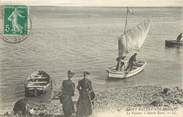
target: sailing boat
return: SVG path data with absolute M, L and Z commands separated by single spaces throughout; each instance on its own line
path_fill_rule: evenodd
M 132 53 L 136 53 L 139 52 L 146 38 L 150 28 L 150 20 L 148 19 L 145 20 L 139 24 L 134 27 L 130 29 L 126 30 L 128 17 L 129 10 L 127 7 L 127 12 L 125 25 L 123 34 L 118 38 L 118 58 L 124 58 L 124 56 L 129 56 L 131 52 Z M 145 60 L 136 60 L 136 64 L 133 65 L 132 70 L 128 71 L 128 72 L 125 70 L 128 63 L 128 60 L 124 61 L 124 68 L 120 70 L 115 68 L 117 68 L 117 66 L 114 66 L 107 69 L 108 74 L 108 78 L 126 78 L 131 77 L 141 72 L 145 68 L 146 62 Z

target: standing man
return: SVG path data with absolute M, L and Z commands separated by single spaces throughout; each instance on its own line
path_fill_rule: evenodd
M 92 102 L 95 97 L 92 86 L 92 82 L 88 79 L 87 80 L 87 76 L 91 73 L 85 71 L 84 74 L 84 75 L 83 79 L 79 80 L 77 88 L 79 92 L 80 96 L 79 94 L 79 98 L 77 104 L 77 111 L 76 116 L 79 117 L 87 117 L 91 115 L 92 113 Z
M 130 58 L 128 62 L 128 65 L 125 71 L 131 71 L 133 67 L 133 66 L 136 62 L 136 59 L 137 53 L 134 53 Z
M 180 41 L 182 38 L 182 33 L 180 33 L 177 38 L 176 41 L 179 42 L 180 42 Z
M 64 117 L 71 117 L 72 113 L 74 113 L 74 104 L 72 100 L 72 96 L 74 96 L 75 86 L 75 85 L 72 81 L 71 79 L 75 73 L 74 73 L 69 70 L 68 73 L 68 79 L 63 81 L 62 84 L 62 94 L 61 98 L 60 96 L 63 107 Z
M 116 71 L 121 71 L 123 66 L 124 66 L 125 62 L 124 64 L 124 58 L 127 56 L 122 56 L 124 57 L 117 57 L 116 62 L 117 60 Z

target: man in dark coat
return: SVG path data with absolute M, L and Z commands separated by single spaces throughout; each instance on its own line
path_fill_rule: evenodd
M 61 99 L 61 101 L 63 105 L 64 116 L 67 117 L 71 117 L 72 113 L 74 113 L 74 104 L 72 100 L 72 96 L 74 96 L 75 86 L 75 85 L 72 81 L 71 79 L 75 73 L 74 73 L 69 70 L 68 73 L 68 79 L 63 81 L 62 84 L 62 96 L 60 97 Z
M 131 71 L 133 68 L 134 63 L 135 65 L 137 53 L 134 53 L 130 58 L 128 62 L 128 67 L 127 65 L 126 71 Z
M 79 94 L 79 98 L 77 104 L 77 111 L 76 116 L 79 117 L 87 117 L 91 115 L 92 113 L 92 102 L 95 96 L 94 95 L 93 89 L 92 87 L 92 83 L 89 79 L 85 78 L 91 73 L 85 71 L 84 74 L 84 75 L 83 79 L 79 80 L 77 88 L 79 92 L 80 96 Z
M 182 38 L 182 33 L 180 33 L 177 38 L 176 41 L 179 42 L 180 42 L 180 41 Z

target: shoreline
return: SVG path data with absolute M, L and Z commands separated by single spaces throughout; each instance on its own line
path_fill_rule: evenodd
M 96 96 L 93 108 L 95 113 L 119 111 L 126 111 L 130 108 L 138 107 L 146 109 L 147 108 L 155 108 L 164 107 L 174 109 L 178 109 L 179 107 L 183 108 L 183 90 L 179 87 L 168 88 L 164 88 L 160 86 L 153 86 L 147 85 L 149 86 L 139 86 L 124 88 L 125 89 L 114 88 L 106 89 L 99 92 L 96 92 Z M 30 103 L 29 106 L 34 109 L 33 115 L 36 115 L 36 117 L 42 117 L 43 115 L 51 117 L 54 116 L 63 116 L 62 105 L 58 99 L 54 99 L 47 103 Z M 4 115 L 11 117 L 11 109 L 10 112 L 5 113 Z

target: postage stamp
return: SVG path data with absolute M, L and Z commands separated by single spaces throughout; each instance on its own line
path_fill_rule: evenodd
M 3 28 L 1 37 L 2 37 L 3 40 L 10 43 L 19 43 L 28 38 L 28 37 L 30 33 L 31 22 L 29 16 L 29 8 L 27 6 L 23 5 L 4 5 L 2 14 L 3 24 L 2 28 Z
M 16 5 L 18 6 L 5 6 L 4 9 L 3 26 L 4 26 L 3 30 L 3 34 L 6 35 L 25 35 L 29 32 L 27 32 L 28 18 L 28 8 L 25 6 L 20 6 Z

